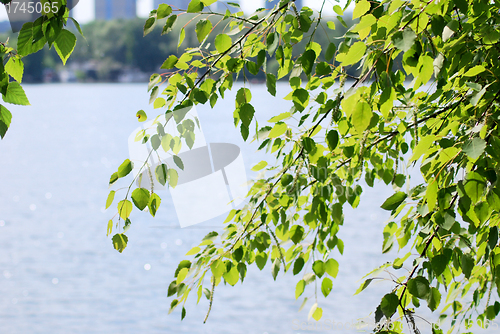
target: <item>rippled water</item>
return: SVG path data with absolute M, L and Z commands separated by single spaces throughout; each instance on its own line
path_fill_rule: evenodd
M 148 96 L 144 84 L 119 85 L 113 84 L 27 86 L 26 90 L 32 107 L 11 107 L 13 122 L 6 138 L 0 142 L 0 333 L 314 333 L 331 331 L 307 326 L 307 311 L 313 301 L 301 313 L 297 312 L 303 299 L 294 299 L 295 285 L 299 278 L 289 273 L 273 281 L 268 264 L 262 272 L 251 267 L 244 284 L 233 287 L 221 285 L 216 289 L 213 308 L 207 324 L 202 324 L 209 302 L 203 297 L 198 306 L 193 298 L 187 304 L 187 317 L 181 322 L 179 309 L 167 316 L 171 299 L 165 295 L 177 264 L 186 252 L 211 230 L 206 225 L 219 225 L 223 217 L 189 229 L 180 229 L 168 192 L 163 192 L 163 201 L 156 218 L 143 214 L 132 213 L 132 228 L 128 231 L 129 245 L 121 255 L 113 249 L 110 238 L 106 237 L 106 223 L 114 214 L 113 210 L 104 211 L 109 176 L 128 155 L 127 137 L 137 126 L 135 112 L 141 108 L 152 113 L 153 108 L 147 106 Z M 393 190 L 380 183 L 376 190 L 365 187 L 359 209 L 346 211 L 346 223 L 339 233 L 345 244 L 344 256 L 335 255 L 340 264 L 340 274 L 328 299 L 323 298 L 318 290 L 318 301 L 323 310 L 323 322 L 348 323 L 367 316 L 375 309 L 382 295 L 390 290 L 391 284 L 372 285 L 365 293 L 352 297 L 363 275 L 390 258 L 380 255 L 383 223 L 389 217 L 378 207 Z M 235 143 L 241 147 L 249 176 L 251 166 L 261 160 L 254 144 L 243 143 L 232 123 L 233 101 L 229 95 L 215 110 L 199 105 L 198 110 L 207 141 Z M 263 86 L 253 86 L 252 90 L 258 119 L 262 122 L 279 107 L 285 111 L 289 108 L 284 101 L 270 99 Z M 304 295 L 314 297 L 313 289 L 308 289 Z

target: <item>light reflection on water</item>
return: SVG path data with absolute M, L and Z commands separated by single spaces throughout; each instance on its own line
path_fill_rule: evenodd
M 261 273 L 257 268 L 250 268 L 244 285 L 238 284 L 232 288 L 221 285 L 216 289 L 213 307 L 207 325 L 202 324 L 209 302 L 203 297 L 197 307 L 195 292 L 187 303 L 188 317 L 181 323 L 179 309 L 167 316 L 171 298 L 165 297 L 177 263 L 184 258 L 184 254 L 214 227 L 220 231 L 221 218 L 180 230 L 170 196 L 164 191 L 161 207 L 155 219 L 133 211 L 128 248 L 121 254 L 115 251 L 106 235 L 106 223 L 115 213 L 103 210 L 109 176 L 127 156 L 127 137 L 137 125 L 135 114 L 140 108 L 152 113 L 152 107 L 145 108 L 149 98 L 144 85 L 76 84 L 27 86 L 26 90 L 32 107 L 10 107 L 13 114 L 12 127 L 0 145 L 0 294 L 0 333 L 251 333 L 301 333 L 310 331 L 294 330 L 293 321 L 307 321 L 307 310 L 297 313 L 303 299 L 294 299 L 295 284 L 299 279 L 290 273 L 273 282 L 268 264 Z M 368 292 L 352 297 L 359 284 L 358 280 L 367 272 L 391 258 L 379 255 L 382 241 L 382 226 L 388 215 L 378 207 L 393 190 L 380 184 L 376 191 L 365 186 L 359 211 L 346 210 L 346 223 L 339 233 L 345 244 L 345 256 L 334 255 L 340 263 L 340 272 L 329 298 L 318 297 L 324 319 L 347 322 L 368 316 L 376 307 L 381 297 L 391 288 L 390 284 L 371 285 Z M 244 143 L 232 123 L 233 101 L 230 96 L 215 109 L 197 106 L 207 139 L 212 142 L 230 142 L 241 146 L 248 175 L 254 175 L 249 169 L 263 158 L 255 153 L 257 145 Z M 253 86 L 252 91 L 259 121 L 263 124 L 267 114 L 282 106 L 269 98 L 264 86 Z M 310 289 L 304 294 L 313 298 L 314 291 Z M 289 108 L 283 100 L 284 112 Z

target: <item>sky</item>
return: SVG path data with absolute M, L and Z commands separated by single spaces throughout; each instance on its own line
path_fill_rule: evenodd
M 75 7 L 73 17 L 82 24 L 94 20 L 94 1 L 104 1 L 102 0 L 80 0 L 77 6 Z M 137 15 L 140 17 L 147 17 L 149 13 L 153 8 L 153 0 L 137 0 Z M 241 6 L 244 11 L 249 13 L 258 8 L 264 6 L 264 0 L 241 0 Z M 314 9 L 318 9 L 321 4 L 322 0 L 304 0 L 304 4 Z M 4 6 L 0 6 L 0 21 L 9 20 Z M 329 0 L 330 4 L 327 8 L 327 12 L 331 13 L 334 4 L 338 3 L 333 0 Z M 164 1 L 168 4 L 168 0 Z

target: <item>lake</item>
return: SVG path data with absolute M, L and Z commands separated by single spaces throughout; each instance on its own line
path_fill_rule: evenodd
M 145 84 L 56 84 L 51 85 L 26 85 L 26 91 L 31 103 L 29 107 L 7 106 L 13 113 L 12 124 L 5 139 L 0 142 L 0 333 L 268 333 L 326 333 L 334 330 L 349 333 L 357 332 L 346 326 L 362 318 L 373 320 L 373 313 L 382 296 L 391 289 L 392 283 L 373 284 L 361 294 L 353 296 L 363 275 L 396 255 L 381 255 L 382 230 L 389 215 L 379 207 L 394 190 L 380 182 L 374 189 L 364 186 L 360 207 L 355 210 L 346 210 L 345 223 L 338 234 L 345 242 L 344 256 L 333 253 L 341 267 L 330 295 L 326 300 L 318 290 L 318 301 L 323 310 L 322 327 L 312 328 L 308 322 L 308 311 L 313 302 L 312 297 L 305 309 L 298 313 L 303 298 L 294 299 L 295 284 L 301 278 L 280 272 L 278 281 L 273 281 L 269 263 L 261 272 L 253 265 L 244 283 L 234 287 L 219 285 L 215 290 L 213 307 L 207 323 L 202 323 L 209 305 L 204 296 L 197 306 L 194 292 L 186 305 L 188 313 L 184 320 L 180 322 L 180 308 L 168 315 L 171 298 L 167 298 L 167 290 L 178 262 L 183 259 L 186 252 L 212 230 L 209 226 L 221 226 L 222 216 L 203 224 L 181 229 L 168 190 L 161 193 L 163 201 L 155 219 L 146 213 L 132 212 L 128 246 L 122 254 L 113 249 L 110 237 L 106 237 L 107 222 L 116 212 L 116 204 L 109 210 L 104 210 L 110 176 L 128 155 L 127 138 L 138 125 L 135 113 L 142 108 L 151 116 L 155 113 L 149 103 Z M 257 144 L 244 143 L 233 124 L 234 96 L 228 94 L 215 108 L 196 106 L 207 141 L 233 143 L 241 148 L 248 176 L 256 177 L 249 169 L 265 156 L 256 152 Z M 260 84 L 251 87 L 257 118 L 262 125 L 273 113 L 288 111 L 288 101 L 273 99 Z M 280 97 L 287 95 L 287 85 L 278 85 Z M 309 286 L 303 296 L 314 297 L 314 290 Z M 327 323 L 337 323 L 335 329 L 325 329 Z

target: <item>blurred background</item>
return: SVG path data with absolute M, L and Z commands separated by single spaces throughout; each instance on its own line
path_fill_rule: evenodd
M 151 74 L 156 72 L 167 57 L 195 44 L 194 24 L 188 25 L 185 42 L 177 49 L 177 36 L 183 19 L 171 34 L 161 36 L 161 26 L 143 38 L 144 17 L 163 0 L 81 0 L 71 13 L 83 26 L 85 39 L 79 35 L 76 49 L 64 68 L 54 50 L 45 49 L 26 58 L 23 86 L 31 103 L 30 107 L 8 106 L 13 115 L 11 127 L 0 144 L 0 333 L 52 333 L 227 333 L 264 334 L 293 333 L 370 332 L 374 317 L 373 313 L 381 298 L 394 284 L 390 281 L 373 282 L 362 294 L 352 296 L 367 272 L 395 257 L 395 253 L 381 256 L 382 230 L 390 216 L 379 207 L 394 190 L 381 182 L 373 189 L 362 184 L 361 205 L 355 210 L 345 208 L 345 223 L 338 234 L 345 244 L 343 256 L 336 251 L 332 256 L 340 263 L 340 272 L 329 297 L 325 298 L 310 284 L 303 295 L 309 299 L 299 313 L 303 300 L 294 298 L 295 285 L 301 277 L 280 273 L 277 282 L 273 281 L 269 263 L 261 272 L 254 266 L 250 268 L 244 283 L 231 287 L 221 284 L 216 290 L 211 314 L 206 325 L 202 323 L 209 305 L 204 296 L 196 306 L 196 296 L 191 296 L 186 305 L 188 312 L 184 321 L 180 321 L 180 308 L 168 315 L 171 299 L 166 296 L 179 260 L 210 231 L 222 232 L 223 216 L 190 228 L 181 229 L 168 191 L 161 192 L 162 203 L 156 217 L 133 211 L 128 245 L 122 254 L 113 249 L 111 238 L 106 236 L 107 221 L 116 213 L 116 203 L 105 211 L 109 177 L 128 156 L 127 138 L 138 126 L 136 112 L 143 108 L 151 118 L 161 113 L 148 104 L 147 82 Z M 198 104 L 198 112 L 207 142 L 233 143 L 241 148 L 248 177 L 257 177 L 249 168 L 268 156 L 257 151 L 258 143 L 244 142 L 233 124 L 234 93 L 243 84 L 239 82 L 214 109 Z M 263 123 L 273 115 L 290 110 L 291 104 L 282 99 L 291 91 L 287 82 L 278 82 L 276 99 L 269 95 L 258 74 L 247 87 L 251 88 L 257 119 Z M 16 46 L 4 8 L 0 5 L 2 40 Z M 276 2 L 245 0 L 239 3 L 247 14 L 260 7 L 272 8 Z M 317 42 L 324 44 L 345 33 L 346 29 L 336 20 L 336 30 L 318 35 Z M 323 317 L 320 322 L 309 321 L 308 310 L 316 300 L 323 309 Z M 424 312 L 417 322 L 423 332 L 429 332 L 432 317 Z M 319 9 L 319 2 L 302 0 L 296 4 Z M 219 1 L 214 10 L 240 10 Z M 169 0 L 171 6 L 186 9 L 187 1 Z M 325 14 L 332 15 L 334 2 L 328 2 Z M 347 14 L 345 18 L 348 27 L 351 23 Z M 124 189 L 116 197 L 124 195 Z
M 163 62 L 171 54 L 180 55 L 186 47 L 195 47 L 197 42 L 193 24 L 186 26 L 186 37 L 181 47 L 177 49 L 179 32 L 182 26 L 191 19 L 193 15 L 184 15 L 180 16 L 171 33 L 161 36 L 162 25 L 158 24 L 153 32 L 143 37 L 144 22 L 150 11 L 166 0 L 79 0 L 70 13 L 82 26 L 85 39 L 77 33 L 72 22 L 68 23 L 69 28 L 74 31 L 78 39 L 77 45 L 66 66 L 62 65 L 56 52 L 46 47 L 37 53 L 24 58 L 25 74 L 23 81 L 27 83 L 76 82 L 147 82 L 152 73 L 156 73 Z M 211 6 L 211 10 L 224 12 L 228 10 L 235 12 L 242 10 L 248 15 L 259 8 L 273 8 L 279 1 L 266 2 L 262 0 L 237 0 L 232 2 L 239 4 L 241 8 L 232 6 L 221 0 Z M 9 44 L 15 47 L 17 42 L 16 35 L 12 31 L 4 5 L 0 7 L 0 38 L 3 42 L 9 38 Z M 329 36 L 318 34 L 317 43 L 328 45 L 329 39 L 341 36 L 348 30 L 337 21 L 335 31 L 328 31 Z M 298 8 L 309 4 L 313 9 L 319 10 L 321 3 L 315 0 L 296 0 Z M 185 0 L 166 1 L 175 9 L 186 9 L 189 1 Z M 332 7 L 337 2 L 333 2 L 324 8 L 325 19 L 334 20 Z M 265 80 L 265 75 L 262 73 L 253 80 Z M 349 27 L 352 23 L 347 14 L 345 20 Z M 270 63 L 270 70 L 278 65 Z M 356 69 L 351 69 L 352 74 L 356 74 Z

